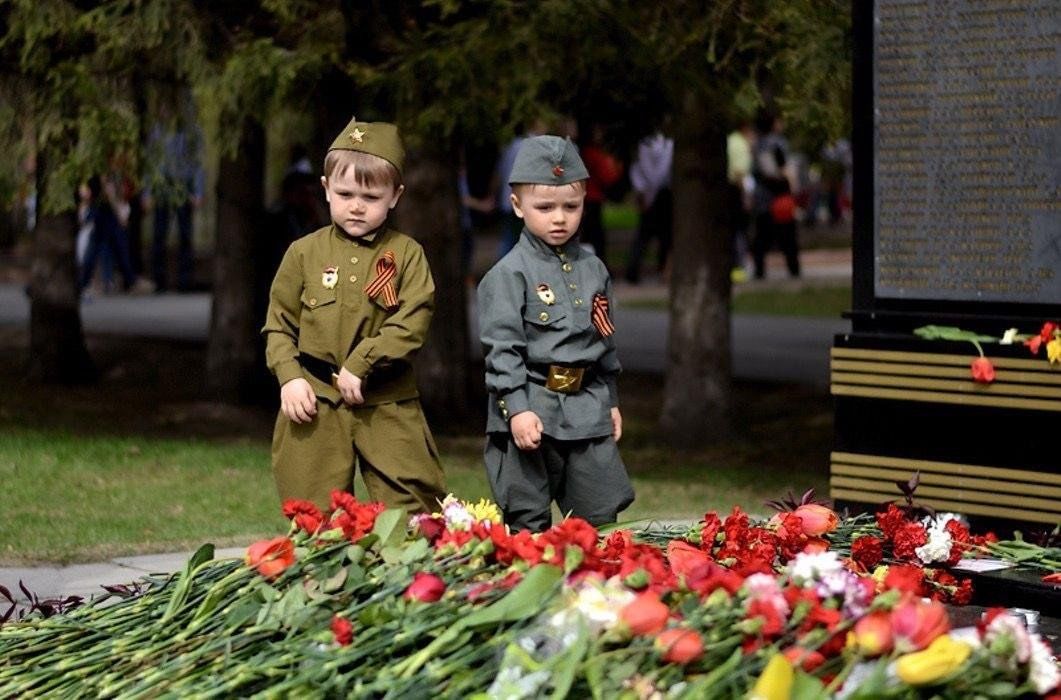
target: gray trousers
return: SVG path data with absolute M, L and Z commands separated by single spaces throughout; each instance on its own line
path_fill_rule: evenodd
M 618 514 L 634 501 L 634 492 L 614 439 L 609 436 L 579 440 L 558 440 L 543 434 L 541 447 L 532 451 L 519 450 L 508 433 L 488 434 L 484 456 L 487 474 L 495 501 L 503 511 L 505 522 L 514 530 L 527 529 L 540 533 L 552 525 L 551 502 L 556 501 L 562 513 L 582 518 L 595 526 L 615 522 Z

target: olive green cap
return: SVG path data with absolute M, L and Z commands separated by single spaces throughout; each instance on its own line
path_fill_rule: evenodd
M 346 150 L 362 152 L 379 157 L 393 164 L 401 174 L 403 168 L 405 152 L 396 125 L 385 122 L 358 122 L 355 116 L 336 138 L 328 150 Z
M 508 180 L 509 184 L 531 184 L 564 185 L 587 179 L 589 175 L 575 145 L 570 139 L 552 135 L 542 135 L 528 138 L 522 143 L 516 157 Z

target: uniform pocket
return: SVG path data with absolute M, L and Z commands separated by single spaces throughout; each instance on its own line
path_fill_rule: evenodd
M 301 297 L 301 301 L 304 308 L 312 311 L 332 304 L 336 301 L 337 297 L 335 290 L 322 287 L 312 287 L 308 286 L 304 288 Z
M 556 305 L 547 305 L 543 303 L 531 304 L 529 303 L 525 309 L 524 320 L 533 325 L 543 327 L 555 326 L 557 323 L 568 316 L 566 310 Z

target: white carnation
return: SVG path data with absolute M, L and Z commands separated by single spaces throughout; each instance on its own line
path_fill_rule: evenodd
M 818 553 L 799 553 L 793 561 L 788 565 L 788 574 L 791 580 L 802 587 L 808 587 L 818 580 L 842 570 L 843 566 L 836 552 L 832 551 L 825 551 Z
M 1030 639 L 1031 647 L 1029 670 L 1029 680 L 1037 693 L 1044 695 L 1061 684 L 1061 672 L 1049 646 L 1044 642 L 1038 634 L 1033 634 Z

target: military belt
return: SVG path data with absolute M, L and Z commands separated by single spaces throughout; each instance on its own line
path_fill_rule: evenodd
M 336 366 L 324 360 L 304 354 L 299 354 L 298 361 L 301 366 L 310 374 L 326 384 L 335 387 L 338 377 L 339 368 Z
M 572 394 L 576 393 L 589 384 L 596 378 L 596 372 L 593 365 L 581 366 L 549 365 L 538 365 L 532 364 L 527 367 L 529 381 L 544 386 L 548 389 L 557 393 Z M 545 379 L 537 379 L 536 374 L 544 375 Z

